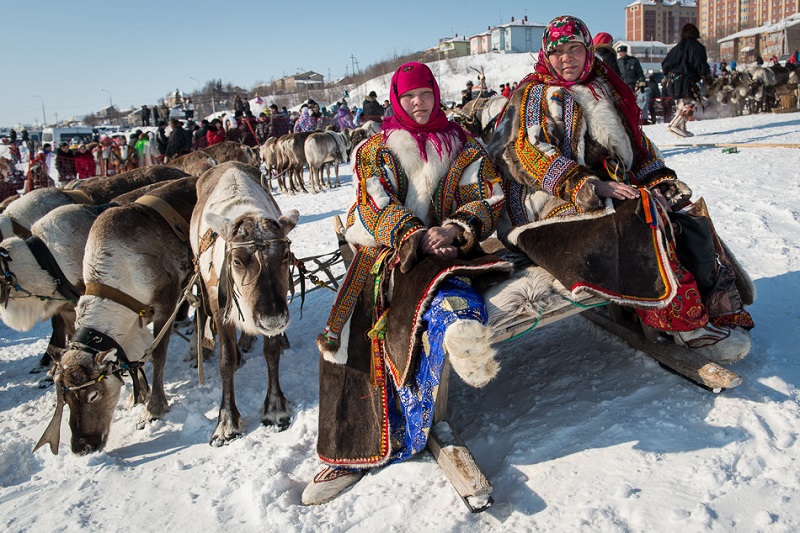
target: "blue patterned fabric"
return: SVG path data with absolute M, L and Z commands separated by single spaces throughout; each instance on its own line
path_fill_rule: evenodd
M 436 395 L 441 378 L 445 357 L 443 342 L 445 332 L 448 326 L 457 320 L 476 320 L 485 325 L 487 318 L 487 312 L 481 295 L 463 278 L 452 278 L 442 283 L 428 310 L 422 316 L 427 322 L 427 343 L 423 338 L 422 349 L 413 383 L 405 387 L 397 387 L 386 386 L 389 406 L 389 423 L 394 451 L 390 462 L 404 461 L 425 448 L 428 434 L 433 421 Z

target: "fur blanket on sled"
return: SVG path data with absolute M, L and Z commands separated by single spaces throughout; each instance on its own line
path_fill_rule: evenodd
M 508 236 L 508 241 L 521 250 L 535 263 L 549 272 L 570 291 L 575 298 L 590 294 L 624 305 L 633 305 L 639 307 L 663 307 L 674 297 L 677 289 L 677 282 L 668 261 L 666 236 L 662 224 L 649 224 L 641 198 L 615 204 L 608 200 L 605 209 L 574 216 L 536 221 L 514 229 Z

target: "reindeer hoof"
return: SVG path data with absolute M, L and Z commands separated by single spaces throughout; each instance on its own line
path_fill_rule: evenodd
M 238 439 L 242 437 L 242 433 L 236 433 L 226 436 L 214 435 L 209 443 L 213 447 L 221 447 L 225 445 L 234 440 Z
M 48 373 L 48 374 L 41 378 L 37 383 L 37 387 L 40 389 L 48 388 L 54 384 L 54 379 L 52 374 Z
M 286 430 L 290 426 L 291 418 L 288 416 L 283 416 L 276 419 L 268 418 L 262 419 L 262 425 L 269 427 L 275 427 L 278 431 L 282 431 Z

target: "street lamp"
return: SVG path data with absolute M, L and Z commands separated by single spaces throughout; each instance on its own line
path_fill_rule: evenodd
M 44 101 L 42 97 L 37 95 L 33 95 L 34 98 L 36 98 L 40 99 L 42 107 L 43 121 L 43 126 L 46 126 L 47 123 L 46 118 L 45 112 Z
M 112 96 L 111 92 L 109 90 L 100 88 L 102 89 L 100 89 L 101 92 L 105 92 L 108 94 L 109 98 L 109 107 L 113 107 Z

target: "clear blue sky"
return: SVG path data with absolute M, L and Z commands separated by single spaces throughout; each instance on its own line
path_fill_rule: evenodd
M 474 35 L 493 25 L 528 16 L 529 21 L 546 23 L 557 15 L 570 14 L 583 18 L 592 32 L 606 31 L 618 38 L 624 37 L 624 8 L 632 0 L 566 0 L 562 2 L 526 0 L 473 1 L 407 0 L 392 2 L 353 0 L 324 1 L 242 0 L 171 0 L 39 0 L 32 2 L 2 2 L 4 52 L 0 88 L 0 127 L 42 120 L 42 102 L 48 122 L 94 112 L 110 103 L 121 109 L 157 101 L 176 88 L 193 91 L 210 79 L 221 79 L 247 88 L 303 70 L 314 70 L 333 80 L 352 70 L 352 54 L 362 68 L 387 58 L 431 47 L 444 37 Z

